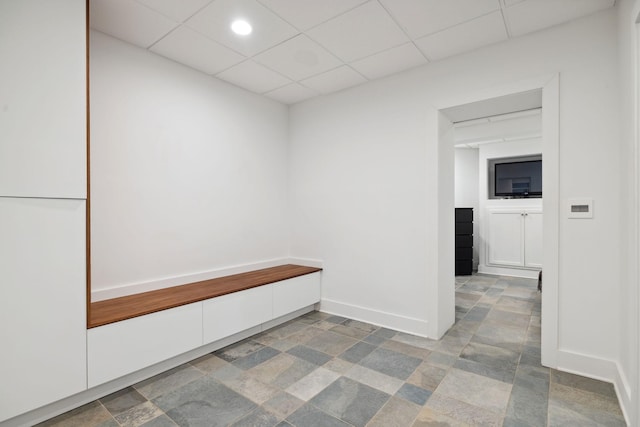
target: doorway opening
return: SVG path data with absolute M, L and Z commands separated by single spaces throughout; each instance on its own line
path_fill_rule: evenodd
M 493 116 L 539 109 L 541 126 L 540 135 L 540 151 L 544 160 L 542 170 L 544 201 L 544 227 L 542 231 L 541 258 L 544 269 L 544 291 L 542 295 L 542 334 L 541 357 L 543 366 L 557 368 L 558 336 L 558 243 L 559 203 L 559 77 L 555 75 L 484 91 L 482 93 L 465 95 L 464 99 L 453 100 L 443 104 L 437 111 L 440 160 L 438 174 L 440 193 L 439 201 L 443 203 L 441 215 L 449 214 L 452 218 L 456 201 L 450 195 L 454 190 L 454 146 L 453 142 L 454 123 L 487 118 Z M 454 260 L 447 261 L 443 259 L 441 263 L 443 270 L 440 277 L 450 276 L 448 280 L 441 280 L 438 285 L 444 295 L 446 287 L 456 282 L 453 268 Z M 455 236 L 454 222 L 441 219 L 438 223 L 449 231 L 449 236 Z M 478 243 L 478 267 L 483 262 L 480 253 L 483 247 L 481 239 Z M 452 300 L 449 305 L 443 306 L 441 310 L 455 311 L 455 304 Z M 440 249 L 445 252 L 449 249 L 440 238 Z M 488 190 L 488 183 L 484 182 L 484 189 Z M 439 318 L 446 318 L 442 313 L 438 313 Z M 485 222 L 481 218 L 479 228 Z

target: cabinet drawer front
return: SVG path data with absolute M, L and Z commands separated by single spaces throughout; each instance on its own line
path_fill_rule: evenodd
M 461 247 L 469 247 L 469 248 L 473 246 L 473 237 L 468 235 L 456 235 L 455 238 L 455 246 L 456 248 Z
M 455 248 L 455 259 L 458 260 L 471 260 L 473 257 L 473 249 L 470 247 L 457 247 L 459 248 Z
M 467 222 L 456 222 L 455 225 L 455 234 L 458 235 L 472 235 L 473 233 L 473 223 Z
M 202 345 L 202 302 L 195 303 L 91 329 L 87 332 L 88 346 L 88 372 L 89 388 L 104 383 L 194 349 Z
M 456 208 L 455 211 L 455 221 L 458 222 L 472 222 L 473 220 L 473 209 L 471 208 Z
M 320 273 L 318 272 L 274 283 L 273 301 L 274 305 L 273 317 L 276 318 L 319 302 L 320 300 Z
M 271 284 L 262 286 L 214 298 L 203 302 L 203 333 L 204 343 L 207 344 L 264 323 L 272 319 L 272 308 L 273 290 Z

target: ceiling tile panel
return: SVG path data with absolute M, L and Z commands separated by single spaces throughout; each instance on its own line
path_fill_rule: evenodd
M 560 0 L 552 1 L 526 0 L 506 8 L 505 14 L 512 36 L 518 36 L 536 31 L 569 21 L 613 6 L 615 0 Z
M 91 28 L 107 34 L 140 47 L 147 48 L 178 25 L 178 23 L 159 13 L 133 0 L 92 0 L 90 7 L 90 16 Z
M 472 50 L 484 46 L 503 41 L 508 39 L 506 29 L 501 12 L 495 12 L 490 14 L 425 37 L 416 40 L 417 45 L 428 58 L 433 61 Z
M 178 22 L 184 22 L 184 21 L 206 5 L 212 1 L 210 0 L 137 0 L 138 2 L 143 4 L 150 8 L 155 10 Z
M 379 0 L 413 39 L 440 31 L 447 28 L 500 9 L 499 0 Z
M 291 81 L 283 76 L 251 60 L 247 60 L 216 75 L 219 78 L 254 92 L 261 94 L 289 84 Z
M 384 51 L 354 62 L 349 65 L 369 79 L 375 79 L 420 65 L 428 63 L 424 56 L 415 46 L 411 41 L 403 45 Z
M 263 4 L 272 10 L 283 18 L 288 22 L 301 30 L 307 30 L 363 3 L 368 0 L 324 0 L 320 1 L 316 0 L 258 0 Z
M 216 41 L 236 51 L 248 56 L 252 56 L 296 35 L 298 31 L 293 27 L 255 0 L 215 0 L 187 21 L 186 25 Z M 239 36 L 232 32 L 230 27 L 232 22 L 237 19 L 246 19 L 253 27 L 253 32 L 247 36 Z
M 309 77 L 337 67 L 343 63 L 325 49 L 304 35 L 299 35 L 266 51 L 254 58 L 258 62 L 291 78 L 297 80 Z
M 365 57 L 402 44 L 409 41 L 404 33 L 377 1 L 371 1 L 348 12 L 322 24 L 308 31 L 307 35 L 318 42 L 344 61 L 348 62 Z
M 247 58 L 207 38 L 199 33 L 184 26 L 181 26 L 172 32 L 150 48 L 151 51 L 159 54 L 208 74 L 214 74 L 241 62 Z
M 302 81 L 301 83 L 320 93 L 325 94 L 344 89 L 349 87 L 358 85 L 367 81 L 368 80 L 348 66 L 342 66 L 338 68 Z
M 265 96 L 286 104 L 293 104 L 316 96 L 318 93 L 297 83 L 293 83 L 266 93 Z

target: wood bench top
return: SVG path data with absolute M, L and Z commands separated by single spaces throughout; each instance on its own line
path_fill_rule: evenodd
M 287 264 L 238 274 L 145 292 L 91 303 L 89 309 L 87 327 L 92 328 L 148 314 L 159 311 L 208 299 L 296 277 L 321 271 L 321 268 Z

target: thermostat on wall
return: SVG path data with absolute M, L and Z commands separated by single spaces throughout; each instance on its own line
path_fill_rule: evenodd
M 578 219 L 593 218 L 593 199 L 587 198 L 574 198 L 569 200 L 569 209 L 568 218 L 573 219 Z

